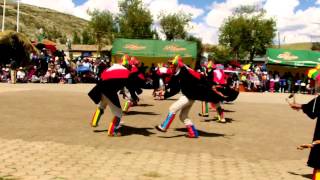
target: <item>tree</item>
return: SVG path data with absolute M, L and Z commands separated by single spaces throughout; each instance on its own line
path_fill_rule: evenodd
M 151 28 L 152 22 L 153 24 L 152 16 L 149 10 L 144 7 L 142 1 L 140 0 L 124 0 L 119 3 L 120 12 L 118 17 L 117 17 L 119 32 L 119 36 L 127 38 L 132 38 L 149 39 L 153 38 L 154 33 L 152 32 Z
M 241 54 L 249 54 L 249 60 L 252 61 L 255 55 L 264 55 L 266 51 L 267 47 L 272 46 L 272 41 L 276 34 L 276 23 L 273 18 L 268 19 L 264 17 L 266 12 L 262 9 L 257 9 L 253 6 L 242 6 L 234 11 L 233 16 L 229 17 L 224 24 L 220 27 L 219 32 L 220 30 L 219 43 L 228 47 L 229 47 L 235 55 L 235 58 L 239 58 Z
M 81 38 L 79 37 L 77 32 L 73 32 L 72 43 L 75 44 L 81 44 Z
M 188 41 L 196 42 L 197 44 L 197 57 L 199 58 L 201 56 L 203 49 L 202 41 L 201 39 L 196 37 L 192 35 L 190 35 L 185 39 Z
M 320 51 L 320 42 L 313 42 L 312 45 L 311 50 L 316 51 Z
M 229 47 L 223 46 L 216 46 L 212 47 L 211 51 L 211 55 L 213 58 L 216 64 L 217 63 L 224 63 L 232 59 L 232 54 L 231 49 L 227 48 Z
M 191 16 L 192 15 L 181 12 L 178 13 L 168 14 L 167 15 L 162 13 L 159 17 L 160 19 L 160 25 L 162 29 L 162 32 L 166 35 L 166 39 L 168 40 L 181 39 L 185 39 L 187 35 L 187 33 L 185 29 L 191 20 Z
M 107 11 L 103 11 L 95 10 L 91 12 L 89 10 L 89 15 L 91 16 L 91 20 L 89 22 L 89 27 L 93 34 L 98 45 L 98 54 L 100 54 L 102 47 L 105 44 L 111 44 L 114 36 L 114 19 L 111 12 Z
M 59 42 L 62 44 L 66 44 L 67 40 L 67 37 L 65 33 L 60 39 L 59 37 Z
M 90 30 L 84 29 L 81 34 L 82 38 L 82 44 L 94 44 L 95 42 L 93 38 L 92 37 L 91 32 L 88 31 Z

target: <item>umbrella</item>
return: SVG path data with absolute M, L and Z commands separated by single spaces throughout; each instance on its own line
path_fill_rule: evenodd
M 79 66 L 77 69 L 78 74 L 79 73 L 83 73 L 91 71 L 90 70 L 90 68 L 86 66 Z
M 314 68 L 312 68 L 307 71 L 307 75 L 308 77 L 313 79 L 314 80 L 320 80 L 320 65 L 319 65 Z
M 251 64 L 247 64 L 242 66 L 242 70 L 243 70 L 247 71 L 251 66 Z

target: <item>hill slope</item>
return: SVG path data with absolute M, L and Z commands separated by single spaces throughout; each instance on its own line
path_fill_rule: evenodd
M 306 42 L 304 43 L 294 43 L 286 44 L 282 44 L 279 46 L 283 49 L 287 49 L 300 50 L 311 50 L 313 44 L 310 42 Z M 273 48 L 278 48 L 278 45 L 274 45 Z
M 34 39 L 36 38 L 36 34 L 41 27 L 46 34 L 54 36 L 50 39 L 55 40 L 59 37 L 71 36 L 74 31 L 81 32 L 87 25 L 87 21 L 77 17 L 52 10 L 44 8 L 29 5 L 25 4 L 20 4 L 20 25 L 19 27 L 21 32 L 25 33 L 29 38 Z M 7 0 L 6 13 L 5 30 L 16 30 L 17 5 Z M 2 21 L 3 0 L 0 0 L 0 16 Z

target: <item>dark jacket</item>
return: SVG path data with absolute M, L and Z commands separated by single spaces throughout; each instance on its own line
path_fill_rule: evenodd
M 100 102 L 102 94 L 106 96 L 113 104 L 120 108 L 121 108 L 120 102 L 118 96 L 118 91 L 122 90 L 128 83 L 129 70 L 120 65 L 116 64 L 117 65 L 114 65 L 108 69 L 107 69 L 102 73 L 101 78 L 102 80 L 97 83 L 96 85 L 88 94 L 95 104 L 97 104 Z
M 308 103 L 303 105 L 302 104 L 302 109 L 305 114 L 306 114 L 312 119 L 318 118 L 317 120 L 313 138 L 313 141 L 318 140 L 320 140 L 320 125 L 319 121 L 320 113 L 320 97 L 318 96 L 319 97 L 315 98 Z M 308 166 L 318 169 L 320 169 L 320 145 L 315 145 L 311 150 L 309 156 L 308 162 Z
M 173 86 L 176 88 L 172 88 L 169 90 L 176 93 L 180 92 L 176 89 L 179 87 L 183 95 L 185 95 L 188 99 L 205 101 L 210 102 L 217 103 L 223 101 L 223 98 L 212 90 L 212 84 L 208 83 L 204 76 L 190 68 L 186 66 L 182 66 L 176 76 L 178 77 L 172 79 L 175 81 L 176 84 L 178 81 L 180 86 Z M 175 95 L 172 92 L 171 96 Z M 165 97 L 170 97 L 167 95 L 165 95 Z

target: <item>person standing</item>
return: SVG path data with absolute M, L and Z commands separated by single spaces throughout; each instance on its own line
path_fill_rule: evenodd
M 17 72 L 18 64 L 15 59 L 10 59 L 10 76 L 11 82 L 12 84 L 16 84 L 17 78 Z
M 290 103 L 289 104 L 291 108 L 298 111 L 302 109 L 302 110 L 309 118 L 313 119 L 317 118 L 316 124 L 313 137 L 312 143 L 308 144 L 303 144 L 298 147 L 298 149 L 311 148 L 307 164 L 309 165 L 307 166 L 314 168 L 313 175 L 313 180 L 320 180 L 320 147 L 319 143 L 320 139 L 320 124 L 319 120 L 320 116 L 320 97 L 318 94 L 317 97 L 316 97 L 306 104 Z M 319 80 L 318 80 L 320 76 L 316 77 L 311 75 L 313 74 L 311 73 L 307 75 L 312 78 L 316 80 L 315 81 L 316 92 L 319 92 L 320 82 Z M 317 72 L 320 70 L 318 69 L 317 69 L 313 72 Z

